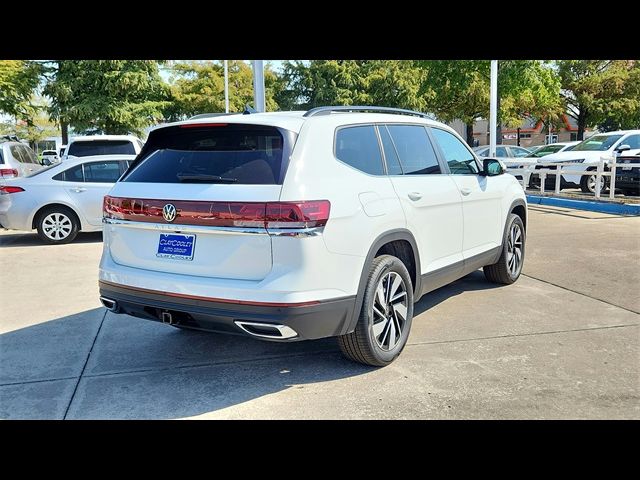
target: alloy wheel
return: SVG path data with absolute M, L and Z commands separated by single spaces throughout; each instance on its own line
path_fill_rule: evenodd
M 54 212 L 45 217 L 42 222 L 42 229 L 45 235 L 52 240 L 59 241 L 66 239 L 70 234 L 73 228 L 71 220 L 67 215 L 58 212 Z
M 373 304 L 373 335 L 379 347 L 383 350 L 388 351 L 393 349 L 401 338 L 406 323 L 408 310 L 406 285 L 401 276 L 395 272 L 389 272 L 380 279 L 377 286 Z
M 514 222 L 511 227 L 507 241 L 507 267 L 511 276 L 516 277 L 521 267 L 523 258 L 523 252 L 522 231 L 520 225 Z

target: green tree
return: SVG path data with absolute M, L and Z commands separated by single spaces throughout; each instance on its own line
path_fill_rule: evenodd
M 282 75 L 283 85 L 276 98 L 282 109 L 306 109 L 328 105 L 364 105 L 389 106 L 422 110 L 425 105 L 425 100 L 419 94 L 423 72 L 410 62 L 393 60 L 376 60 L 372 61 L 350 60 L 316 60 L 307 64 L 298 61 L 285 63 Z
M 448 122 L 458 119 L 465 123 L 467 142 L 471 145 L 473 141 L 473 125 L 477 118 L 485 118 L 489 117 L 490 69 L 490 62 L 483 60 L 457 60 L 455 61 L 420 61 L 416 63 L 425 71 L 421 92 L 427 103 L 426 108 L 442 120 Z M 499 65 L 498 87 L 499 91 L 499 125 L 518 126 L 524 117 L 543 118 L 557 116 L 561 105 L 559 94 L 560 84 L 556 74 L 547 62 L 517 60 L 519 61 L 501 61 Z
M 140 133 L 146 127 L 162 117 L 162 110 L 166 105 L 168 97 L 168 89 L 159 75 L 158 62 L 143 60 L 67 60 L 54 62 L 49 74 L 50 78 L 44 89 L 44 94 L 51 99 L 50 114 L 62 124 L 67 123 L 77 130 L 98 130 L 108 134 Z
M 172 67 L 173 73 L 171 80 L 171 102 L 165 110 L 165 115 L 168 120 L 181 120 L 197 114 L 220 112 L 224 112 L 225 108 L 224 99 L 224 72 L 222 62 L 216 61 L 191 61 L 177 63 Z M 245 61 L 232 60 L 228 61 L 229 80 L 229 106 L 230 112 L 243 112 L 247 104 L 252 106 L 254 98 L 252 69 Z M 278 105 L 274 98 L 280 87 L 280 81 L 268 64 L 265 68 L 265 95 L 267 111 L 278 110 Z
M 602 123 L 605 127 L 638 128 L 638 124 L 640 105 L 640 66 L 637 60 L 561 60 L 556 62 L 562 88 L 562 95 L 567 105 L 568 113 L 576 119 L 578 126 L 578 139 L 583 139 L 585 128 Z
M 10 115 L 16 118 L 30 123 L 37 110 L 32 101 L 36 90 L 39 84 L 41 71 L 41 65 L 35 62 L 22 60 L 0 60 L 0 112 Z

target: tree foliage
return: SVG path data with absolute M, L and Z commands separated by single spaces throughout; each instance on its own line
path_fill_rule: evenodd
M 566 103 L 569 114 L 577 120 L 578 126 L 578 138 L 582 139 L 586 127 L 602 124 L 608 129 L 619 128 L 638 128 L 640 124 L 640 62 L 632 60 L 562 60 L 556 62 L 562 88 L 562 95 Z
M 284 84 L 277 95 L 277 99 L 283 109 L 307 109 L 327 105 L 364 105 L 387 106 L 423 110 L 426 102 L 419 94 L 422 76 L 422 71 L 410 62 L 393 60 L 389 61 L 381 60 L 366 61 L 356 60 L 317 60 L 306 64 L 302 62 L 285 62 L 282 76 Z
M 198 114 L 220 112 L 225 112 L 224 93 L 224 71 L 222 62 L 202 61 L 178 62 L 172 67 L 173 73 L 171 80 L 171 101 L 165 110 L 165 115 L 168 120 L 179 120 Z M 232 60 L 228 62 L 229 80 L 229 112 L 242 112 L 247 105 L 253 105 L 253 73 L 251 67 L 244 61 Z M 267 64 L 265 68 L 265 86 L 266 108 L 268 112 L 279 108 L 273 96 L 279 87 L 279 81 L 274 73 Z
M 10 115 L 18 119 L 30 122 L 37 109 L 35 107 L 32 101 L 35 91 L 39 84 L 41 72 L 41 66 L 39 63 L 22 60 L 0 60 L 0 112 Z
M 472 127 L 476 119 L 489 117 L 490 71 L 490 61 L 480 60 L 458 60 L 454 61 L 420 61 L 416 63 L 425 71 L 421 92 L 427 103 L 426 108 L 442 120 L 448 122 L 458 119 L 467 124 L 467 141 L 471 144 L 473 132 Z M 523 117 L 530 116 L 537 119 L 558 115 L 561 105 L 559 94 L 560 85 L 557 76 L 547 63 L 539 61 L 500 61 L 499 68 L 498 85 L 500 101 L 499 123 L 514 127 L 520 125 Z
M 67 122 L 79 131 L 95 130 L 110 134 L 140 133 L 143 129 L 162 117 L 162 108 L 166 106 L 168 91 L 159 74 L 157 62 L 144 60 L 67 60 L 56 62 L 49 82 L 44 89 L 44 94 L 51 99 L 50 113 L 53 117 Z

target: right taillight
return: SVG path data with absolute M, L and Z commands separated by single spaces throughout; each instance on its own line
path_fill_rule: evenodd
M 0 194 L 9 194 L 23 192 L 24 190 L 23 188 L 15 186 L 0 186 Z
M 0 176 L 3 177 L 13 178 L 14 177 L 18 177 L 19 173 L 17 169 L 11 169 L 4 168 L 0 169 Z
M 330 202 L 327 200 L 319 200 L 317 201 L 281 202 L 267 203 L 265 224 L 266 228 L 308 228 L 324 226 L 328 221 L 330 210 Z

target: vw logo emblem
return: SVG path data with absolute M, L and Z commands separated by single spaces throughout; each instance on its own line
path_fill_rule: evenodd
M 176 207 L 172 204 L 165 204 L 163 208 L 163 217 L 167 222 L 171 222 L 175 220 L 177 213 Z

